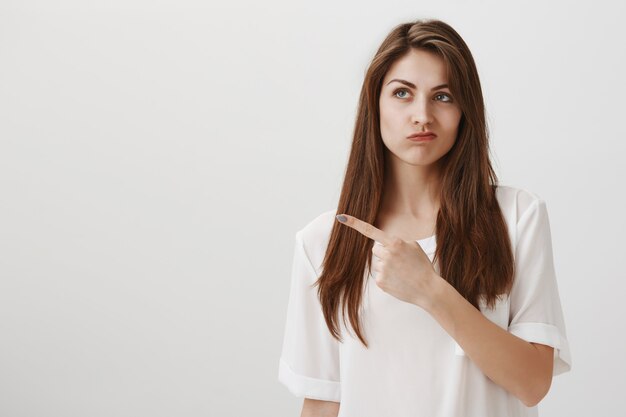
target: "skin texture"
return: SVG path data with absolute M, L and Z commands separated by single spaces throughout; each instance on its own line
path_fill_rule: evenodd
M 383 79 L 381 93 L 379 98 L 380 120 L 380 130 L 385 149 L 385 163 L 387 172 L 384 195 L 380 213 L 382 223 L 384 218 L 393 218 L 397 225 L 397 229 L 414 230 L 416 225 L 434 223 L 439 205 L 438 197 L 440 188 L 441 171 L 438 162 L 454 145 L 462 112 L 449 88 L 434 88 L 448 82 L 444 60 L 431 52 L 414 49 L 393 63 Z M 408 135 L 424 131 L 432 131 L 438 136 L 432 141 L 419 143 L 408 140 Z M 431 236 L 427 226 L 421 231 L 420 236 L 406 236 L 407 240 Z M 407 85 L 392 79 L 401 79 L 413 84 L 415 88 Z
M 306 398 L 305 397 L 302 410 L 300 417 L 337 417 L 339 411 L 340 403 L 336 402 L 317 400 Z

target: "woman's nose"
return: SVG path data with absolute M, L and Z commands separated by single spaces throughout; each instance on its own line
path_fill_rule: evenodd
M 430 102 L 426 99 L 416 99 L 413 107 L 411 119 L 412 123 L 420 123 L 424 125 L 432 122 L 432 111 L 430 107 Z

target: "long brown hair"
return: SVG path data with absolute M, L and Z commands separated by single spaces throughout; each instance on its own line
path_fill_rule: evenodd
M 463 110 L 454 146 L 440 160 L 442 171 L 440 202 L 435 231 L 437 243 L 433 263 L 439 261 L 439 272 L 458 292 L 477 308 L 481 295 L 489 308 L 493 308 L 500 293 L 510 293 L 514 271 L 512 250 L 505 221 L 496 198 L 497 177 L 489 159 L 488 138 L 484 104 L 478 73 L 471 52 L 459 34 L 448 24 L 436 19 L 422 19 L 396 26 L 383 41 L 367 69 L 361 91 L 352 144 L 336 213 L 346 213 L 372 224 L 376 221 L 383 194 L 383 184 L 385 172 L 384 147 L 380 131 L 378 106 L 382 81 L 390 66 L 414 47 L 436 53 L 446 64 L 449 89 Z M 349 227 L 344 226 L 334 221 L 322 266 L 323 272 L 315 283 L 318 287 L 318 295 L 327 325 L 333 337 L 341 341 L 337 314 L 341 305 L 344 325 L 347 312 L 352 327 L 363 344 L 368 347 L 361 331 L 359 311 L 366 278 L 365 269 L 371 272 L 372 240 Z

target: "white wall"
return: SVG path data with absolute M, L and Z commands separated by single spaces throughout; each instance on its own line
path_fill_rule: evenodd
M 624 6 L 618 2 L 419 2 L 415 1 L 233 2 L 120 0 L 80 1 L 0 1 L 0 416 L 297 416 L 301 402 L 276 381 L 286 308 L 294 233 L 315 216 L 336 204 L 351 138 L 358 96 L 365 68 L 385 35 L 397 23 L 430 16 L 447 21 L 464 37 L 476 58 L 488 108 L 494 160 L 502 183 L 527 188 L 545 198 L 549 208 L 556 268 L 573 360 L 572 372 L 555 377 L 550 393 L 540 404 L 541 416 L 618 415 L 626 364 L 626 338 L 623 331 L 625 275 L 623 264 L 625 149 L 624 107 L 626 64 Z

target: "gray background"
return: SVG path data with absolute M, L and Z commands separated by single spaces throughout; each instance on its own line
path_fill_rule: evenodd
M 422 17 L 442 18 L 458 30 L 474 54 L 485 93 L 495 166 L 502 183 L 529 189 L 546 200 L 551 222 L 556 268 L 573 360 L 572 372 L 555 377 L 550 393 L 539 405 L 541 416 L 617 415 L 623 407 L 626 341 L 624 331 L 626 276 L 623 265 L 625 146 L 624 108 L 626 64 L 624 6 L 618 2 L 477 2 L 360 1 L 295 3 L 291 1 L 219 3 L 200 1 L 21 1 L 0 1 L 0 416 L 297 416 L 302 403 L 277 382 L 295 232 L 323 211 L 335 207 L 349 148 L 357 102 L 365 68 L 385 34 L 398 23 Z

